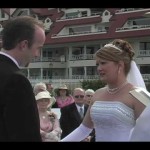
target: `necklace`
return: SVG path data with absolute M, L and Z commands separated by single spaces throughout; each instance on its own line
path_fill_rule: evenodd
M 40 114 L 40 118 L 42 119 L 46 119 L 47 118 L 47 114 Z
M 120 86 L 115 88 L 109 88 L 108 85 L 106 89 L 109 94 L 115 94 L 121 90 L 128 82 L 127 81 L 125 82 Z
M 46 117 L 47 116 L 42 116 L 42 119 L 45 119 Z

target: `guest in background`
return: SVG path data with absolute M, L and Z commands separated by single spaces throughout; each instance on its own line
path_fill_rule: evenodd
M 88 107 L 89 106 L 85 105 L 84 94 L 85 96 L 85 90 L 81 88 L 75 88 L 73 92 L 74 102 L 75 100 L 75 102 L 69 105 L 62 108 L 61 110 L 60 125 L 62 130 L 62 134 L 61 138 L 65 137 L 66 136 L 70 133 L 80 125 L 83 119 Z M 91 136 L 87 136 L 83 141 L 88 141 L 88 143 L 91 139 Z
M 52 84 L 50 83 L 45 83 L 46 85 L 47 92 L 48 90 L 51 96 L 51 100 L 53 101 L 52 105 L 53 107 L 56 102 L 56 100 L 54 96 L 54 89 Z
M 87 89 L 85 92 L 85 98 L 84 96 L 85 101 L 85 105 L 89 106 L 92 100 L 92 98 L 95 92 L 93 89 Z M 93 129 L 93 130 L 90 134 L 91 138 L 90 142 L 95 142 L 95 129 Z
M 53 94 L 54 91 L 54 88 L 52 84 L 50 83 L 45 83 L 47 90 L 48 91 L 51 93 L 51 96 L 54 96 L 54 92 Z
M 94 92 L 95 94 L 94 90 L 90 89 L 87 89 L 85 92 L 85 98 L 84 96 L 85 102 L 85 104 L 89 105 L 92 99 Z
M 48 109 L 51 109 L 52 105 L 56 102 L 56 99 L 55 98 L 51 96 L 51 94 L 47 89 L 47 87 L 45 83 L 44 82 L 40 82 L 36 84 L 35 83 L 33 90 L 35 95 L 36 95 L 40 92 L 44 91 L 48 91 L 51 97 L 51 102 Z
M 41 82 L 37 83 L 36 83 L 33 88 L 34 93 L 36 96 L 39 92 L 46 91 L 47 88 L 46 87 L 45 83 Z
M 59 122 L 57 115 L 53 112 L 49 111 L 47 111 L 47 109 L 49 106 L 49 105 L 51 106 L 53 102 L 51 101 L 51 97 L 48 91 L 41 91 L 43 92 L 39 92 L 35 97 L 37 101 L 37 104 L 39 113 L 40 121 L 40 131 L 42 138 L 42 139 L 44 142 L 59 141 L 60 139 L 61 134 L 61 130 Z
M 65 85 L 60 85 L 56 90 L 55 88 L 56 95 L 55 99 L 56 97 L 56 103 L 55 104 L 57 105 L 53 106 L 57 108 L 62 108 L 63 107 L 71 104 L 74 103 L 74 99 L 73 98 L 71 94 L 70 96 L 70 93 L 66 85 L 64 84 Z

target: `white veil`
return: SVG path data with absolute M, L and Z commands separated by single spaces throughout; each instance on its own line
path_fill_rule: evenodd
M 136 125 L 135 126 L 132 130 L 130 134 L 129 141 L 150 141 L 150 103 L 144 110 L 140 116 L 136 121 Z
M 132 60 L 131 63 L 131 67 L 129 72 L 127 76 L 127 81 L 137 87 L 141 87 L 145 89 L 146 89 L 146 85 L 145 84 L 142 76 L 139 70 L 139 69 L 136 64 L 135 61 Z
M 130 134 L 129 141 L 150 141 L 150 103 L 144 110 L 136 121 L 136 123 L 135 127 L 131 130 Z M 134 86 L 141 87 L 145 89 L 146 89 L 146 87 L 144 81 L 140 72 L 135 62 L 133 60 L 131 63 L 131 68 L 129 73 L 127 77 L 128 82 L 132 83 Z

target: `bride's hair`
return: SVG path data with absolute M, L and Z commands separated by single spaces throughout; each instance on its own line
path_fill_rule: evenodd
M 135 86 L 142 87 L 146 89 L 146 87 L 142 76 L 134 60 L 133 59 L 135 52 L 134 54 L 134 50 L 130 43 L 124 40 L 120 39 L 116 39 L 110 43 L 107 44 L 96 52 L 95 55 L 98 59 L 99 58 L 116 62 L 123 61 L 124 63 L 124 70 L 125 74 L 127 77 L 128 82 L 132 83 Z
M 134 53 L 135 55 L 133 47 L 132 48 L 131 44 L 124 40 L 120 39 L 115 39 L 115 40 L 108 44 L 104 45 L 104 47 L 100 48 L 95 54 L 96 57 L 111 61 L 118 62 L 121 60 L 124 62 L 125 66 L 125 74 L 127 75 L 130 69 L 131 62 L 133 59 Z

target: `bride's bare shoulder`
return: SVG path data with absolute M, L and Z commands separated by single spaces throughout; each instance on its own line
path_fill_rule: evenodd
M 102 94 L 106 91 L 106 87 L 102 87 L 104 88 L 97 89 L 94 94 L 92 99 L 92 103 L 93 103 L 98 100 L 100 100 L 98 99 L 102 96 L 100 95 L 104 95 Z
M 94 96 L 95 94 L 95 96 L 100 94 L 104 92 L 106 89 L 106 87 L 102 87 L 104 88 L 100 88 L 96 90 Z

